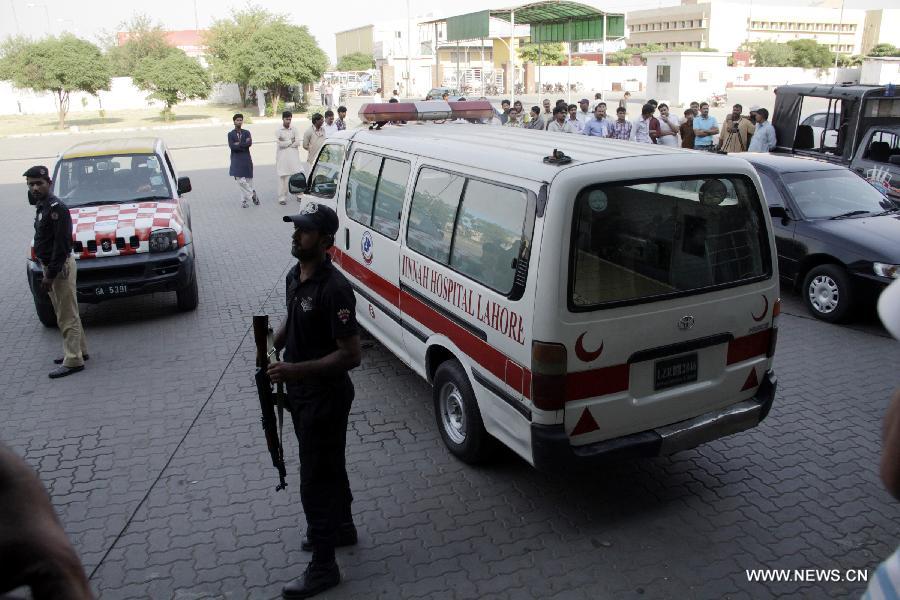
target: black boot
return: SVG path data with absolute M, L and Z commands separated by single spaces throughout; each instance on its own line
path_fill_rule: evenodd
M 352 520 L 341 524 L 338 527 L 336 538 L 335 547 L 343 547 L 356 545 L 358 541 L 358 533 Z M 301 548 L 304 551 L 309 552 L 313 550 L 313 545 L 307 534 L 302 541 Z
M 282 590 L 282 598 L 289 600 L 306 599 L 338 585 L 341 579 L 339 568 L 333 560 L 329 563 L 318 561 L 314 559 L 307 567 L 303 575 L 284 586 Z

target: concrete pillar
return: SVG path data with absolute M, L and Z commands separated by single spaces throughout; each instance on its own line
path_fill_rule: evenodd
M 524 64 L 524 85 L 525 93 L 537 93 L 537 87 L 535 79 L 535 67 L 534 63 L 529 62 Z

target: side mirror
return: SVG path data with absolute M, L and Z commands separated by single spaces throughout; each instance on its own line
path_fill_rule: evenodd
M 900 165 L 900 154 L 894 154 L 896 155 L 891 155 L 889 158 L 889 163 L 893 165 Z
M 192 191 L 192 186 L 189 177 L 179 177 L 177 181 L 177 191 L 179 195 L 182 195 Z
M 296 173 L 289 178 L 289 191 L 293 194 L 300 194 L 306 192 L 307 188 L 307 181 L 304 173 Z
M 772 218 L 775 219 L 789 220 L 790 218 L 784 206 L 769 206 L 769 212 Z

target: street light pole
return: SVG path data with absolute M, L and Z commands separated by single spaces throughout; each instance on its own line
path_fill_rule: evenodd
M 16 31 L 18 35 L 21 33 L 15 7 L 15 4 L 14 0 L 10 0 L 10 4 L 14 22 L 16 27 Z
M 841 4 L 839 24 L 838 34 L 837 41 L 837 49 L 835 52 L 835 61 L 834 66 L 836 70 L 838 62 L 843 24 L 844 0 L 842 0 Z

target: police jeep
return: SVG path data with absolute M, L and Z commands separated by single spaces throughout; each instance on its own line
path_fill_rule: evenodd
M 52 192 L 69 208 L 72 220 L 73 253 L 77 261 L 77 294 L 79 302 L 96 303 L 117 298 L 164 291 L 176 292 L 178 310 L 193 311 L 199 303 L 190 208 L 183 195 L 191 191 L 190 178 L 178 176 L 165 143 L 159 138 L 134 138 L 80 143 L 61 153 L 54 168 Z M 27 263 L 27 275 L 38 318 L 47 327 L 56 327 L 56 318 L 48 295 L 39 289 L 43 271 L 35 256 L 33 243 Z

